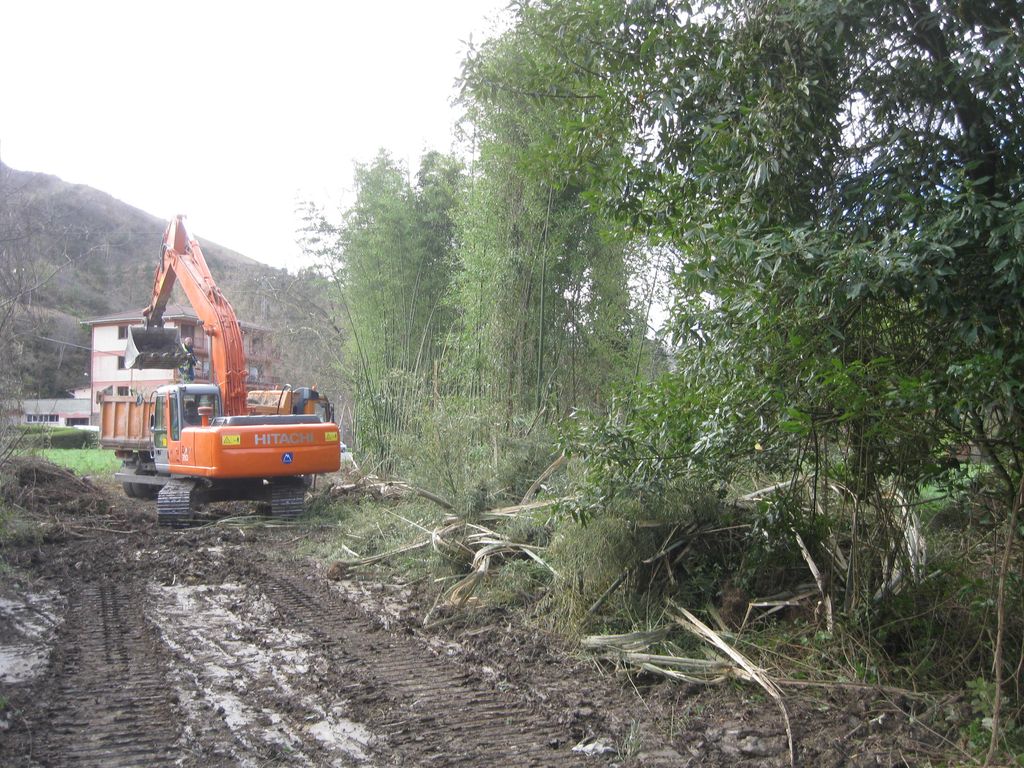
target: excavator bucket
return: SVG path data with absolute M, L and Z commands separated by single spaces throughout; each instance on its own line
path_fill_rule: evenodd
M 125 354 L 125 367 L 135 369 L 175 369 L 186 359 L 186 353 L 182 346 L 178 329 L 157 327 L 149 328 L 142 326 L 128 326 L 128 339 Z

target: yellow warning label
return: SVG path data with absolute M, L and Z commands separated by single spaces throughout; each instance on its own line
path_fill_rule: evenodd
M 328 442 L 334 442 L 338 440 L 338 433 L 334 431 L 325 432 L 325 440 Z
M 241 436 L 237 434 L 226 434 L 222 436 L 222 446 L 240 446 L 241 442 Z

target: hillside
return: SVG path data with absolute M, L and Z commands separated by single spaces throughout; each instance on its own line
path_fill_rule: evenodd
M 88 333 L 80 326 L 80 320 L 147 304 L 166 221 L 87 186 L 70 184 L 50 175 L 15 170 L 0 164 L 0 291 L 5 312 L 13 310 L 14 350 L 26 396 L 61 396 L 66 390 L 86 384 Z M 212 272 L 242 319 L 264 324 L 274 323 L 265 313 L 268 302 L 258 300 L 256 285 L 279 278 L 280 272 L 203 238 L 197 233 Z M 184 301 L 180 293 L 173 300 Z

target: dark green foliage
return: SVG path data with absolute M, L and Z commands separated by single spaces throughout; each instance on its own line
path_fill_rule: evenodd
M 759 502 L 749 514 L 735 517 L 750 525 L 743 538 L 743 558 L 738 568 L 731 572 L 737 585 L 751 595 L 771 595 L 785 592 L 807 582 L 811 578 L 801 552 L 795 541 L 797 534 L 819 562 L 828 562 L 821 557 L 824 551 L 822 544 L 827 541 L 830 522 L 822 516 L 817 516 L 811 513 L 802 494 L 794 492 L 784 492 Z
M 570 101 L 573 119 L 560 107 L 568 151 L 557 155 L 565 165 L 604 185 L 602 203 L 641 231 L 673 244 L 678 255 L 672 325 L 679 345 L 677 372 L 628 415 L 646 420 L 646 427 L 632 428 L 650 450 L 625 459 L 630 478 L 662 461 L 670 472 L 714 453 L 726 465 L 753 442 L 793 454 L 804 439 L 841 441 L 849 449 L 839 470 L 861 495 L 892 479 L 906 488 L 930 476 L 949 447 L 974 440 L 986 448 L 1004 476 L 1007 496 L 1015 490 L 1020 473 L 1023 292 L 1018 287 L 1024 209 L 1016 202 L 1021 185 L 1020 13 L 1000 3 L 975 11 L 904 2 L 686 4 L 666 1 L 619 6 L 586 2 L 531 3 L 520 6 L 519 35 L 539 40 L 548 53 L 531 57 L 531 92 Z M 577 158 L 619 157 L 599 171 L 578 167 Z M 680 414 L 698 403 L 701 422 L 678 424 Z
M 816 562 L 840 623 L 863 644 L 934 683 L 955 684 L 991 674 L 997 628 L 993 604 L 1001 554 L 991 551 L 990 529 L 1004 529 L 1024 470 L 1024 124 L 1024 15 L 1016 2 L 926 3 L 915 0 L 735 0 L 730 2 L 529 0 L 515 4 L 512 30 L 482 47 L 466 66 L 467 89 L 495 111 L 504 149 L 539 124 L 549 138 L 508 164 L 583 191 L 591 214 L 671 263 L 670 371 L 647 382 L 619 387 L 608 407 L 574 415 L 564 430 L 563 447 L 581 463 L 580 496 L 566 507 L 580 526 L 554 546 L 585 554 L 562 565 L 584 581 L 607 584 L 652 551 L 649 533 L 630 524 L 665 505 L 680 483 L 702 485 L 719 495 L 789 480 L 783 490 L 727 517 L 740 532 L 697 560 L 689 584 L 707 584 L 686 596 L 719 604 L 731 589 L 770 594 L 812 581 L 810 561 Z M 1004 622 L 1003 681 L 1017 675 L 1013 717 L 1019 716 L 1020 626 L 1015 616 Z M 970 470 L 952 468 L 969 456 L 985 463 L 984 485 L 965 486 Z M 1019 570 L 1019 537 L 1006 537 L 1010 574 Z M 932 520 L 926 568 L 919 517 Z M 1005 590 L 1008 609 L 1021 599 L 1016 582 Z M 665 588 L 639 576 L 633 575 L 638 590 Z M 536 117 L 527 129 L 515 120 L 523 113 Z
M 549 105 L 562 130 L 549 158 L 565 172 L 588 179 L 596 201 L 634 230 L 665 243 L 675 256 L 671 329 L 677 346 L 673 373 L 622 397 L 602 423 L 579 427 L 569 445 L 588 458 L 596 503 L 637 494 L 658 494 L 673 477 L 697 474 L 726 481 L 742 470 L 766 471 L 786 465 L 838 480 L 860 500 L 875 504 L 893 489 L 906 495 L 941 476 L 951 452 L 971 442 L 981 446 L 1003 479 L 1004 509 L 1021 476 L 1024 293 L 1016 285 L 1024 211 L 1016 202 L 1021 185 L 1020 15 L 998 3 L 969 18 L 962 9 L 903 2 L 636 3 L 619 5 L 580 1 L 519 5 L 515 37 L 527 61 L 505 77 L 478 64 L 468 75 L 500 92 L 529 93 Z
M 45 448 L 78 449 L 96 447 L 96 434 L 90 431 L 66 427 L 28 426 L 20 425 L 17 430 L 18 435 L 15 439 L 18 446 L 25 449 L 34 448 Z

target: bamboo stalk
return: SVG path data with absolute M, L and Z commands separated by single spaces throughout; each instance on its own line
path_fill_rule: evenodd
M 590 607 L 587 612 L 588 615 L 593 615 L 626 579 L 631 574 L 634 569 L 630 568 L 621 573 L 603 593 L 598 598 Z
M 712 678 L 697 678 L 674 669 L 666 669 L 650 663 L 640 665 L 640 669 L 649 673 L 656 674 L 677 681 L 697 685 L 706 685 L 719 684 L 726 681 L 729 678 L 725 676 L 720 676 Z
M 542 484 L 562 466 L 566 463 L 567 459 L 563 452 L 550 464 L 534 482 L 527 491 L 520 503 L 520 505 L 528 504 L 539 489 Z
M 422 541 L 414 543 L 386 552 L 375 555 L 365 557 L 359 560 L 344 563 L 350 566 L 362 566 L 374 564 L 400 554 L 422 548 L 430 544 L 430 538 Z
M 789 490 L 805 480 L 799 477 L 794 479 L 781 482 L 772 485 L 755 491 L 738 498 L 737 503 L 750 503 L 781 490 Z
M 607 647 L 625 650 L 649 647 L 653 643 L 662 641 L 667 637 L 669 628 L 665 626 L 651 631 L 611 635 L 599 635 L 587 636 L 581 639 L 580 643 L 583 648 L 594 648 Z
M 829 633 L 833 632 L 834 627 L 831 597 L 826 592 L 823 579 L 821 574 L 802 538 L 799 533 L 795 533 L 796 540 L 801 550 L 802 555 L 810 570 L 816 582 L 826 613 L 826 628 Z

